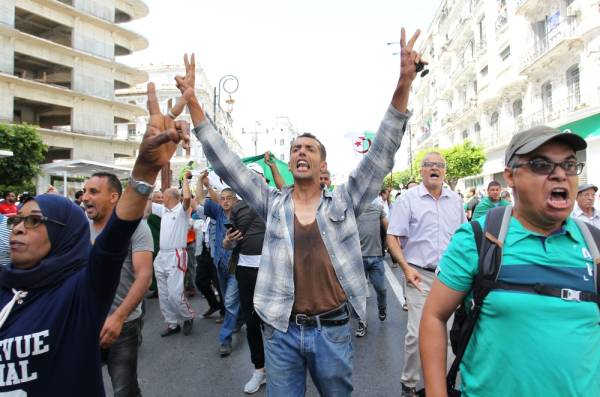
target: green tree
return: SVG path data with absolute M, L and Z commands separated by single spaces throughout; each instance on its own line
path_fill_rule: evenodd
M 413 172 L 416 176 L 417 180 L 421 181 L 420 172 L 420 166 L 425 155 L 429 152 L 435 151 L 439 152 L 445 157 L 447 165 L 446 172 L 446 181 L 452 190 L 454 190 L 459 179 L 481 173 L 486 158 L 482 147 L 473 145 L 468 139 L 461 144 L 456 145 L 447 149 L 441 149 L 433 148 L 425 149 L 417 153 L 412 164 Z
M 40 173 L 40 165 L 45 158 L 47 151 L 47 146 L 44 144 L 35 127 L 28 125 L 14 125 L 0 124 L 0 149 L 9 150 L 13 152 L 13 156 L 8 158 L 0 159 L 0 191 L 13 190 L 17 192 L 33 190 L 34 186 L 32 180 Z
M 383 185 L 386 187 L 397 190 L 404 187 L 407 183 L 413 179 L 411 175 L 410 169 L 406 169 L 388 174 L 384 179 Z
M 463 143 L 444 150 L 442 153 L 446 159 L 447 164 L 446 175 L 446 180 L 452 190 L 454 190 L 459 179 L 470 176 L 480 174 L 482 171 L 486 158 L 482 147 L 473 145 L 469 140 L 463 141 Z

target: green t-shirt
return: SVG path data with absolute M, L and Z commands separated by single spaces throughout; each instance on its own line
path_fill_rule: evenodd
M 494 290 L 485 298 L 480 316 L 460 366 L 463 396 L 472 397 L 538 396 L 549 397 L 580 396 L 600 396 L 600 312 L 596 302 L 565 301 L 559 298 L 506 290 Z M 539 282 L 557 287 L 594 292 L 593 262 L 581 233 L 572 219 L 568 218 L 562 230 L 547 237 L 527 230 L 513 217 L 504 243 L 503 262 L 498 279 L 506 282 L 528 284 Z M 470 290 L 478 267 L 478 255 L 473 232 L 470 224 L 463 224 L 455 234 L 439 265 L 439 280 L 452 289 L 465 292 Z M 483 227 L 485 218 L 479 220 Z
M 472 215 L 471 219 L 475 220 L 487 214 L 490 209 L 495 208 L 499 206 L 506 206 L 510 204 L 508 201 L 501 199 L 497 202 L 493 202 L 487 195 L 479 202 L 475 208 L 474 212 Z

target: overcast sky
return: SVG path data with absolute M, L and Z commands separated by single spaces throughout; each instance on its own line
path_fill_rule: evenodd
M 296 0 L 168 0 L 145 0 L 150 10 L 149 16 L 125 25 L 149 39 L 149 49 L 118 59 L 130 65 L 182 62 L 183 52 L 196 52 L 196 64 L 201 64 L 214 86 L 224 74 L 234 74 L 240 81 L 233 113 L 235 131 L 254 130 L 254 120 L 268 126 L 275 115 L 287 115 L 300 132 L 312 132 L 322 140 L 330 153 L 329 166 L 334 173 L 343 173 L 354 167 L 355 161 L 350 142 L 343 136 L 348 133 L 376 130 L 389 103 L 399 74 L 399 57 L 391 54 L 398 50 L 385 43 L 399 40 L 401 26 L 406 27 L 410 34 L 417 28 L 426 31 L 439 4 L 437 0 L 412 1 L 404 0 Z

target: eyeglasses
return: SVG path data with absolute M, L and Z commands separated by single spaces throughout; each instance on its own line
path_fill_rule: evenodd
M 446 164 L 443 162 L 434 162 L 426 161 L 422 163 L 422 167 L 425 168 L 431 168 L 435 167 L 440 169 L 444 169 L 446 168 Z
M 555 162 L 541 158 L 536 158 L 523 163 L 514 164 L 512 168 L 527 167 L 533 172 L 540 175 L 551 175 L 555 170 L 557 166 L 560 166 L 565 172 L 567 176 L 573 176 L 581 174 L 586 163 L 571 159 L 560 162 Z
M 64 223 L 54 220 L 44 216 L 38 215 L 30 215 L 26 216 L 13 216 L 7 218 L 7 223 L 8 227 L 12 230 L 16 226 L 22 222 L 24 222 L 25 229 L 33 229 L 38 227 L 43 223 L 53 223 L 64 227 L 65 225 Z

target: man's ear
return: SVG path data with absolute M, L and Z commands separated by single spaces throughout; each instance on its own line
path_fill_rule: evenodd
M 513 188 L 514 188 L 514 169 L 508 168 L 510 167 L 505 167 L 504 172 L 504 178 L 507 183 L 508 187 Z
M 327 164 L 327 162 L 325 161 L 321 161 L 320 166 L 320 173 L 321 173 L 325 171 L 328 169 Z

